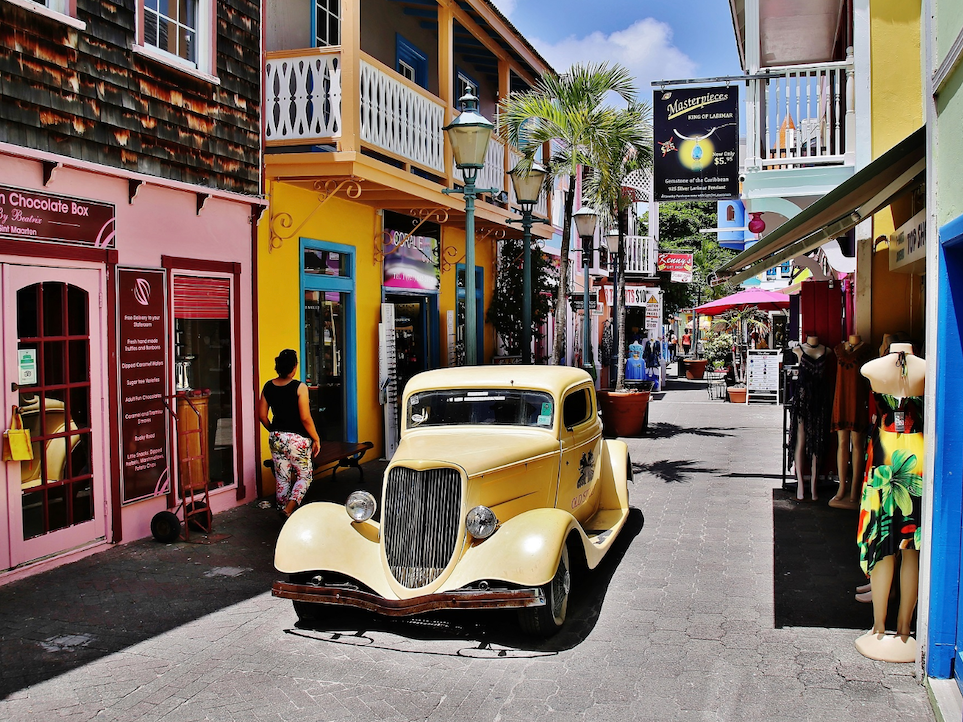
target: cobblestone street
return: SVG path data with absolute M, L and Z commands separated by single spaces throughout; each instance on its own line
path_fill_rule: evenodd
M 7 720 L 325 720 L 800 720 L 935 719 L 925 692 L 909 666 L 872 662 L 855 651 L 852 641 L 871 624 L 871 607 L 850 601 L 861 574 L 853 561 L 799 586 L 818 590 L 799 599 L 802 609 L 777 610 L 780 591 L 795 570 L 774 562 L 774 518 L 817 513 L 789 505 L 780 482 L 781 407 L 710 402 L 702 383 L 676 382 L 651 408 L 649 435 L 628 441 L 635 471 L 629 497 L 635 509 L 615 551 L 593 572 L 576 576 L 567 629 L 549 641 L 535 643 L 520 634 L 512 614 L 476 613 L 390 622 L 336 610 L 318 629 L 299 629 L 291 604 L 271 597 L 273 542 L 281 523 L 274 512 L 251 504 L 215 517 L 215 530 L 231 536 L 220 543 L 160 545 L 150 539 L 119 547 L 59 569 L 0 587 L 0 718 Z M 832 602 L 819 590 L 832 587 L 851 606 L 838 612 L 839 627 L 810 625 Z M 358 474 L 349 470 L 326 490 L 333 496 L 348 493 Z M 835 514 L 826 527 L 850 528 L 854 514 L 822 507 L 817 512 Z M 817 568 L 824 552 L 813 536 L 800 533 Z M 365 478 L 369 487 L 380 481 L 370 466 Z

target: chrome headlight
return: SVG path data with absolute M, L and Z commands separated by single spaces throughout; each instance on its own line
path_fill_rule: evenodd
M 498 519 L 492 510 L 485 506 L 476 506 L 469 511 L 466 517 L 466 527 L 469 533 L 476 539 L 484 539 L 490 536 L 494 532 L 498 525 Z
M 345 506 L 348 516 L 355 522 L 363 522 L 368 520 L 374 515 L 376 508 L 376 501 L 373 495 L 366 491 L 354 491 L 348 496 Z

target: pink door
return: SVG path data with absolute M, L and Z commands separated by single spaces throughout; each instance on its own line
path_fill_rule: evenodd
M 2 264 L 3 301 L 2 320 L 4 361 L 2 372 L 4 394 L 3 429 L 9 428 L 11 405 L 20 406 L 24 427 L 30 430 L 34 456 L 32 461 L 10 461 L 3 463 L 8 550 L 7 568 L 80 547 L 106 537 L 107 479 L 105 460 L 104 387 L 103 330 L 101 318 L 103 271 L 96 269 L 68 269 Z M 0 545 L 0 563 L 4 561 Z

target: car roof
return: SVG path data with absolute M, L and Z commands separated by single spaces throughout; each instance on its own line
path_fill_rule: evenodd
M 487 365 L 439 369 L 423 372 L 416 375 L 406 384 L 405 395 L 437 389 L 477 389 L 490 388 L 505 389 L 515 387 L 524 389 L 545 391 L 558 397 L 567 389 L 577 384 L 591 381 L 591 377 L 583 369 L 564 366 L 526 365 Z

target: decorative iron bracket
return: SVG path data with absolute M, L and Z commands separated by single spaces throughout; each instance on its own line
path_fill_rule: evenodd
M 449 219 L 448 210 L 441 208 L 422 208 L 409 210 L 406 215 L 412 216 L 416 220 L 412 229 L 399 241 L 392 241 L 389 235 L 391 231 L 383 230 L 375 236 L 375 242 L 373 264 L 376 265 L 386 257 L 394 253 L 410 239 L 423 224 L 431 221 L 443 226 Z
M 291 228 L 293 224 L 293 217 L 290 213 L 284 212 L 273 214 L 270 221 L 270 230 L 269 253 L 281 247 L 283 242 L 295 236 L 310 218 L 333 197 L 343 189 L 348 198 L 353 200 L 361 197 L 362 191 L 359 179 L 352 176 L 341 179 L 334 178 L 323 181 L 315 181 L 313 185 L 314 191 L 318 193 L 318 200 L 316 205 L 293 230 Z

